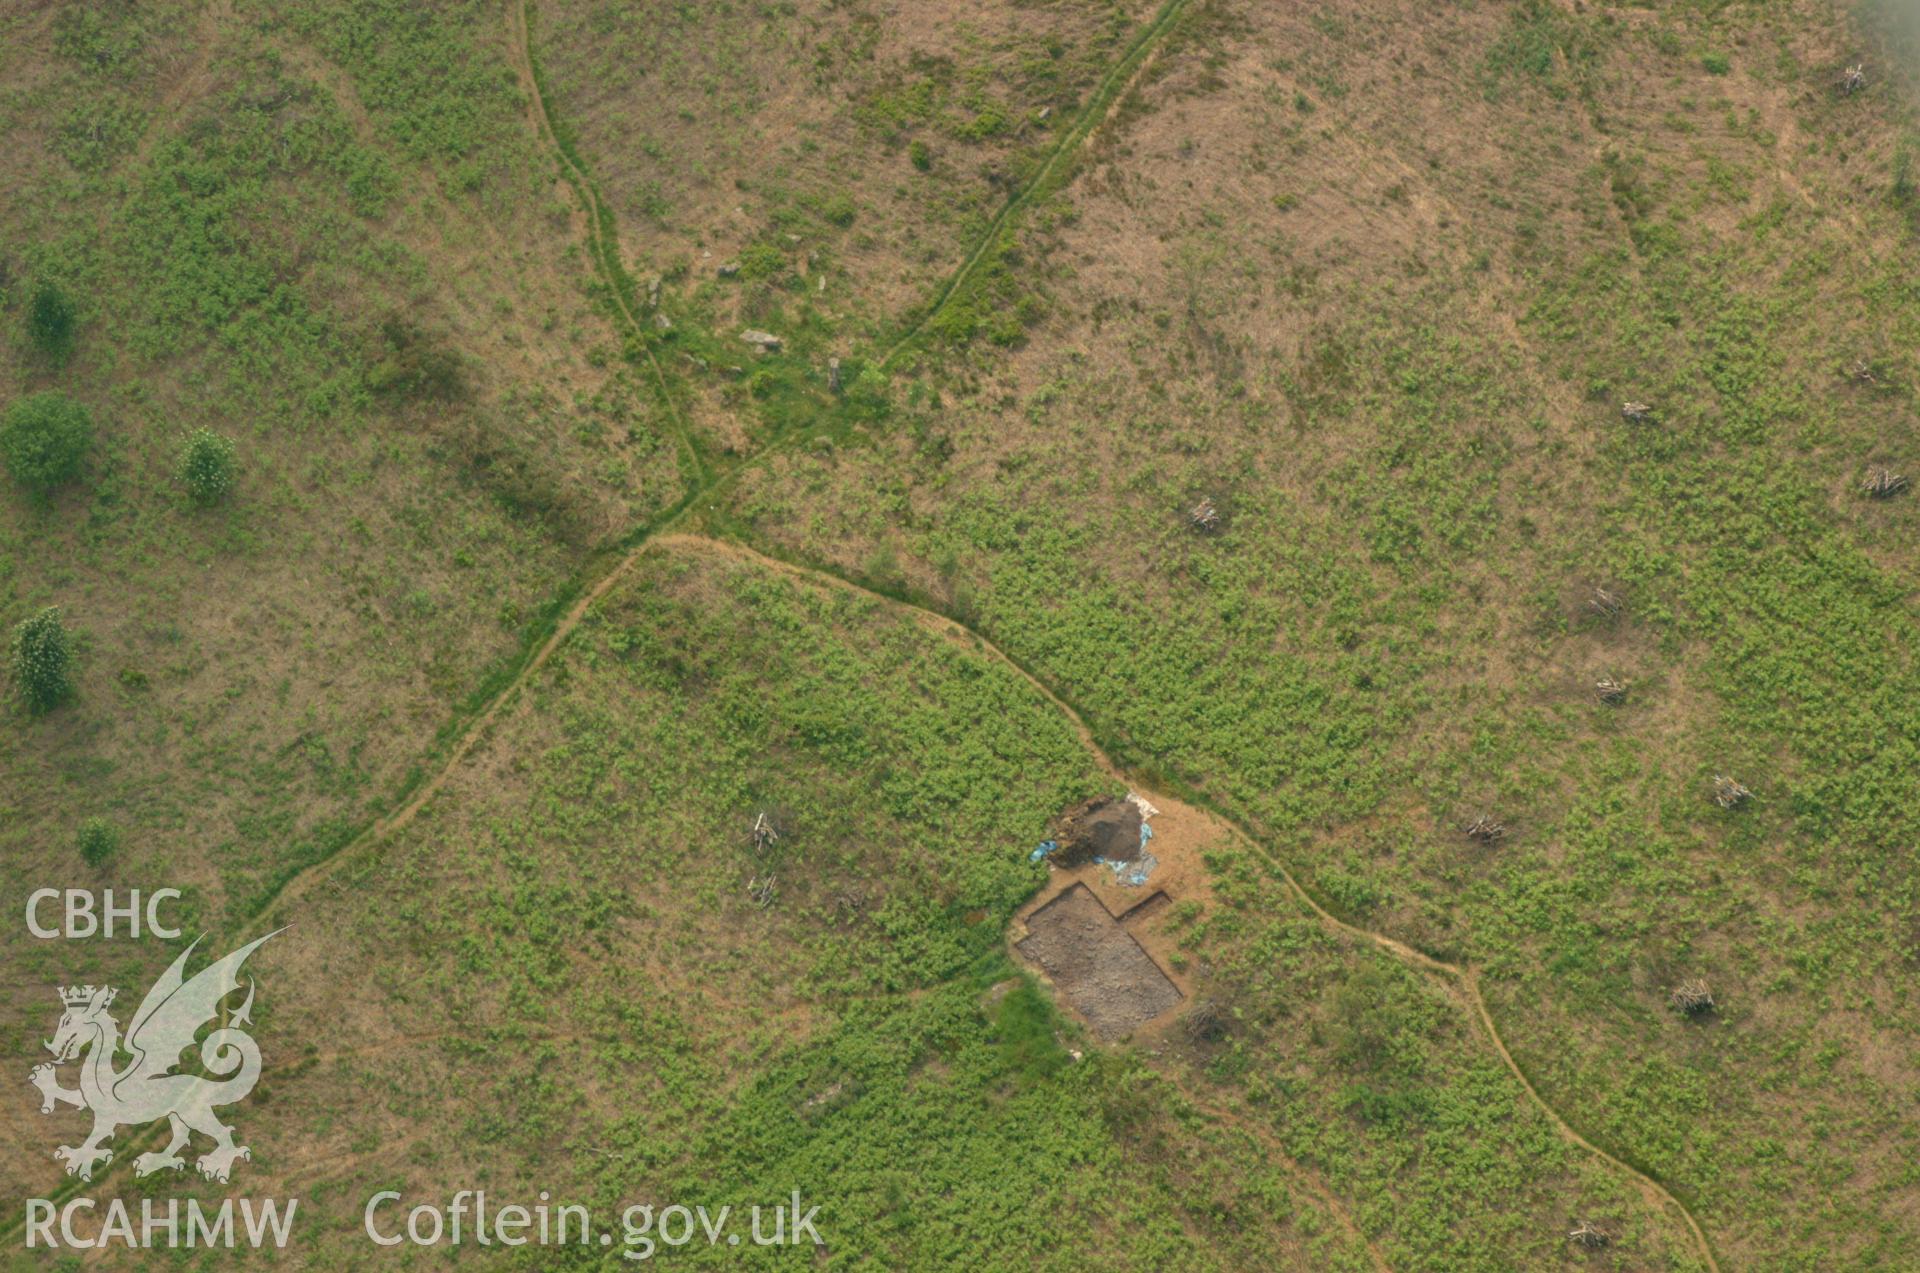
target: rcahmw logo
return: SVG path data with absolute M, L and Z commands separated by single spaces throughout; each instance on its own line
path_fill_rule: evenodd
M 69 986 L 58 991 L 64 1010 L 47 1048 L 54 1060 L 34 1067 L 28 1081 L 40 1093 L 42 1115 L 67 1105 L 92 1112 L 93 1128 L 79 1145 L 59 1145 L 52 1153 L 70 1175 L 89 1181 L 115 1157 L 106 1145 L 124 1126 L 136 1131 L 164 1119 L 170 1136 L 163 1149 L 141 1153 L 132 1161 L 135 1176 L 183 1170 L 195 1133 L 213 1142 L 193 1163 L 201 1177 L 226 1184 L 238 1164 L 252 1155 L 214 1111 L 241 1101 L 254 1089 L 261 1071 L 261 1052 L 248 1032 L 257 987 L 249 977 L 242 1003 L 222 1008 L 241 988 L 240 971 L 246 960 L 277 931 L 247 944 L 188 978 L 184 972 L 198 940 L 177 958 L 146 993 L 123 1033 L 111 1009 L 119 992 L 111 986 Z M 48 1199 L 28 1199 L 26 1245 L 90 1247 L 119 1241 L 129 1245 L 233 1245 L 237 1234 L 253 1245 L 284 1243 L 298 1201 L 267 1202 L 256 1210 L 251 1199 L 240 1200 L 243 1229 L 233 1227 L 233 1198 L 208 1211 L 191 1199 L 182 1207 L 143 1199 L 138 1226 L 123 1200 L 108 1202 L 98 1234 L 89 1239 L 74 1228 L 81 1214 L 99 1209 L 91 1198 L 75 1198 L 60 1206 Z M 199 1043 L 200 1074 L 177 1072 L 181 1055 L 207 1023 L 217 1026 Z M 77 1064 L 76 1087 L 62 1086 L 58 1067 Z

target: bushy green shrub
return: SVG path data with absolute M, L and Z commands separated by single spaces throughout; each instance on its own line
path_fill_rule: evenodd
M 199 428 L 189 436 L 179 456 L 178 475 L 195 502 L 204 506 L 218 503 L 229 494 L 234 483 L 236 466 L 235 447 L 231 439 L 206 428 Z
M 92 420 L 83 406 L 63 393 L 48 391 L 21 398 L 12 403 L 0 425 L 0 452 L 12 477 L 28 489 L 44 493 L 75 476 L 92 438 Z
M 90 866 L 99 866 L 117 850 L 121 837 L 118 827 L 106 819 L 97 816 L 88 818 L 81 825 L 76 836 L 79 855 Z
M 739 255 L 739 276 L 743 279 L 755 280 L 772 278 L 787 270 L 787 256 L 778 248 L 768 243 L 754 243 L 743 248 Z
M 72 694 L 71 672 L 72 654 L 68 635 L 61 620 L 59 607 L 47 607 L 15 627 L 13 639 L 11 663 L 13 677 L 19 693 L 31 712 L 37 714 L 50 710 Z
M 53 45 L 55 52 L 74 61 L 93 73 L 107 73 L 119 69 L 139 53 L 144 42 L 139 20 L 141 11 L 137 6 L 110 6 L 80 5 L 63 8 L 53 22 Z
M 909 156 L 912 166 L 919 171 L 928 171 L 932 168 L 933 157 L 931 149 L 924 141 L 916 140 L 909 144 Z
M 857 207 L 851 197 L 843 193 L 839 193 L 826 198 L 821 205 L 821 213 L 830 224 L 842 228 L 850 227 L 857 218 Z
M 72 350 L 76 320 L 73 306 L 65 294 L 55 284 L 43 282 L 35 290 L 29 302 L 27 328 L 29 342 L 36 351 L 55 362 L 64 362 Z
M 385 355 L 369 369 L 366 379 L 368 389 L 376 395 L 402 401 L 450 402 L 464 397 L 466 389 L 463 369 L 458 357 L 424 331 L 396 315 L 385 320 L 380 327 Z
M 1011 121 L 1004 107 L 996 102 L 987 101 L 981 103 L 978 111 L 973 118 L 955 123 L 953 130 L 955 134 L 965 140 L 980 141 L 1001 135 L 1010 127 Z

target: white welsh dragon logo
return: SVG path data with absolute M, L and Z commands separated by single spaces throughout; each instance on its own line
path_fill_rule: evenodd
M 213 1139 L 216 1145 L 195 1163 L 202 1176 L 226 1183 L 236 1160 L 251 1157 L 249 1149 L 234 1143 L 233 1130 L 216 1117 L 213 1109 L 240 1101 L 253 1090 L 261 1070 L 261 1055 L 253 1039 L 237 1027 L 249 1025 L 255 987 L 249 978 L 245 1002 L 200 1043 L 200 1061 L 211 1078 L 173 1072 L 201 1026 L 218 1017 L 221 1002 L 239 988 L 238 972 L 246 959 L 276 932 L 251 942 L 186 980 L 182 973 L 198 940 L 179 956 L 147 993 L 122 1039 L 116 1020 L 107 1014 L 117 992 L 113 987 L 64 987 L 59 990 L 65 1009 L 53 1039 L 45 1044 L 56 1060 L 34 1067 L 28 1081 L 41 1092 L 43 1115 L 62 1103 L 93 1111 L 93 1131 L 80 1146 L 61 1146 L 53 1152 L 69 1174 L 90 1180 L 96 1166 L 112 1161 L 112 1151 L 101 1147 L 123 1124 L 138 1127 L 166 1117 L 172 1138 L 163 1151 L 142 1153 L 135 1160 L 136 1176 L 185 1167 L 180 1153 L 195 1131 Z M 56 1066 L 80 1060 L 78 1089 L 59 1087 Z M 124 1049 L 133 1059 L 116 1071 L 116 1056 Z

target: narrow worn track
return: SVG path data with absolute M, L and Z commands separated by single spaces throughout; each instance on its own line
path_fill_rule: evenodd
M 643 352 L 659 399 L 687 461 L 695 488 L 711 485 L 712 477 L 687 420 L 672 396 L 668 381 L 640 322 L 630 306 L 626 290 L 631 283 L 622 264 L 612 216 L 593 181 L 559 138 L 532 53 L 527 0 L 514 0 L 509 6 L 515 67 L 527 95 L 530 124 L 551 149 L 568 184 L 574 189 L 587 220 L 587 247 L 608 294 L 618 326 L 623 327 L 630 346 Z
M 1065 173 L 1067 163 L 1137 80 L 1140 73 L 1187 6 L 1190 0 L 1166 0 L 1150 22 L 1134 37 L 1120 59 L 1110 68 L 1062 133 L 1040 168 L 994 215 L 972 249 L 936 293 L 930 305 L 886 351 L 876 364 L 884 371 L 917 340 L 989 256 L 1012 219 L 1037 196 L 1053 188 L 1053 182 Z
M 471 717 L 430 777 L 415 787 L 407 800 L 328 856 L 287 879 L 244 932 L 264 931 L 272 915 L 322 881 L 344 860 L 409 825 L 471 753 L 509 704 L 567 640 L 587 613 L 652 547 L 703 552 L 753 564 L 817 586 L 854 593 L 906 611 L 924 626 L 945 637 L 965 641 L 1020 677 L 1068 720 L 1098 765 L 1118 780 L 1146 789 L 1117 767 L 1080 714 L 1045 682 L 976 629 L 935 610 L 882 593 L 842 574 L 773 556 L 739 542 L 673 531 L 686 514 L 732 485 L 741 470 L 717 477 L 709 472 L 623 290 L 623 272 L 607 212 L 595 186 L 558 139 L 531 54 L 526 0 L 510 0 L 515 63 L 529 92 L 529 116 L 540 136 L 552 147 L 587 216 L 590 253 L 621 324 L 644 352 L 661 400 L 695 476 L 692 489 L 657 521 L 638 528 L 628 536 L 629 547 L 581 593 L 515 675 Z M 1299 902 L 1330 930 L 1367 943 L 1445 982 L 1527 1096 L 1565 1140 L 1630 1178 L 1654 1207 L 1677 1211 L 1709 1273 L 1720 1273 L 1711 1245 L 1693 1213 L 1663 1184 L 1583 1137 L 1543 1098 L 1509 1051 L 1483 996 L 1475 969 L 1432 957 L 1386 934 L 1353 925 L 1329 912 L 1301 885 L 1286 864 L 1252 829 L 1214 809 L 1225 825 L 1270 863 Z M 978 268 L 1018 210 L 1063 171 L 1062 166 L 1122 98 L 1189 1 L 1168 0 L 1106 75 L 1030 183 L 1008 200 L 920 317 L 882 356 L 879 366 L 888 366 L 913 343 Z M 134 1145 L 116 1155 L 111 1166 L 130 1160 Z M 55 1196 L 73 1193 L 78 1183 L 69 1181 Z M 1367 1250 L 1381 1268 L 1379 1253 L 1367 1242 Z M 18 1222 L 0 1231 L 17 1232 Z
M 496 720 L 574 631 L 589 610 L 635 563 L 650 541 L 728 491 L 740 477 L 803 435 L 797 432 L 778 440 L 726 474 L 711 473 L 642 328 L 627 301 L 612 219 L 591 179 L 559 139 L 531 50 L 527 0 L 506 0 L 513 64 L 527 94 L 529 123 L 551 148 L 587 219 L 588 254 L 610 298 L 616 323 L 645 356 L 661 403 L 693 476 L 689 490 L 667 510 L 623 536 L 624 547 L 586 586 L 508 681 L 468 717 L 428 777 L 411 788 L 402 803 L 329 853 L 284 879 L 240 931 L 240 941 L 266 930 L 289 903 L 307 893 L 364 850 L 410 824 L 481 741 Z M 1066 152 L 1083 142 L 1152 47 L 1157 44 L 1188 0 L 1168 0 L 1153 24 L 1134 41 L 1055 148 L 1041 172 L 1054 173 Z M 1035 186 L 1012 196 L 936 295 L 920 326 L 939 312 Z M 47 1195 L 56 1202 L 110 1176 L 140 1148 L 160 1140 L 157 1130 L 123 1145 L 93 1183 L 67 1178 Z M 0 1239 L 22 1232 L 24 1219 L 0 1221 Z M 886 356 L 891 359 L 913 337 L 911 333 Z
M 1331 913 L 1303 887 L 1287 865 L 1253 829 L 1214 808 L 1214 814 L 1271 864 L 1300 903 L 1330 930 L 1367 943 L 1441 980 L 1524 1091 L 1565 1142 L 1584 1150 L 1630 1179 L 1655 1208 L 1670 1208 L 1682 1218 L 1709 1273 L 1718 1273 L 1718 1264 L 1704 1231 L 1687 1206 L 1660 1182 L 1583 1137 L 1539 1092 L 1515 1059 L 1499 1031 L 1481 991 L 1478 973 L 1471 966 L 1442 961 L 1386 934 L 1352 924 Z M 1081 743 L 1110 776 L 1133 788 L 1148 792 L 1148 786 L 1116 766 L 1081 715 L 1043 680 L 977 630 L 955 618 L 917 604 L 886 595 L 838 573 L 776 557 L 736 541 L 722 541 L 687 533 L 658 536 L 651 545 L 662 549 L 685 548 L 750 563 L 807 582 L 864 596 L 910 612 L 926 627 L 941 635 L 962 639 L 1019 676 L 1071 723 Z

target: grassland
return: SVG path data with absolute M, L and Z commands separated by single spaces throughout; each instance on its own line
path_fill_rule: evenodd
M 1920 931 L 1902 816 L 1913 803 L 1911 501 L 1861 495 L 1868 465 L 1907 463 L 1914 448 L 1910 36 L 1879 10 L 1356 5 L 1309 13 L 1203 0 L 1150 13 L 1062 3 L 904 21 L 851 4 L 648 16 L 602 6 L 312 3 L 13 18 L 3 107 L 40 145 L 8 160 L 8 317 L 47 279 L 82 301 L 74 353 L 5 352 L 11 383 L 81 396 L 103 432 L 76 487 L 4 505 L 9 614 L 59 601 L 83 634 L 77 701 L 7 732 L 10 881 L 20 892 L 72 858 L 72 827 L 105 813 L 130 832 L 100 882 L 183 881 L 196 919 L 228 936 L 288 920 L 313 935 L 264 955 L 277 1067 L 248 1123 L 260 1160 L 247 1188 L 310 1198 L 309 1265 L 353 1267 L 359 1200 L 379 1186 L 754 1202 L 799 1182 L 830 1200 L 828 1262 L 863 1267 L 1909 1268 L 1917 1251 L 1912 993 Z M 1197 893 L 1155 937 L 1227 1025 L 1097 1046 L 1009 954 L 1008 925 L 1047 876 L 1025 853 L 1066 803 L 1129 784 L 1209 812 Z M 194 511 L 164 478 L 187 417 L 239 438 L 240 497 Z M 14 938 L 13 1036 L 30 1056 L 66 954 Z M 1666 997 L 1698 975 L 1721 1007 L 1690 1021 Z M 792 833 L 763 861 L 744 830 L 767 807 Z M 138 980 L 150 959 L 124 949 L 88 975 Z M 735 338 L 744 324 L 781 334 L 784 351 L 755 358 Z M 1708 798 L 1722 772 L 1755 792 L 1732 811 Z M 1459 834 L 1481 812 L 1509 827 L 1492 847 Z M 44 1164 L 17 1163 L 9 1193 L 49 1188 Z M 1564 1239 L 1584 1218 L 1613 1237 L 1591 1254 Z M 1224 510 L 1217 535 L 1184 520 L 1202 496 Z M 8 1127 L 44 1140 L 23 1101 Z

